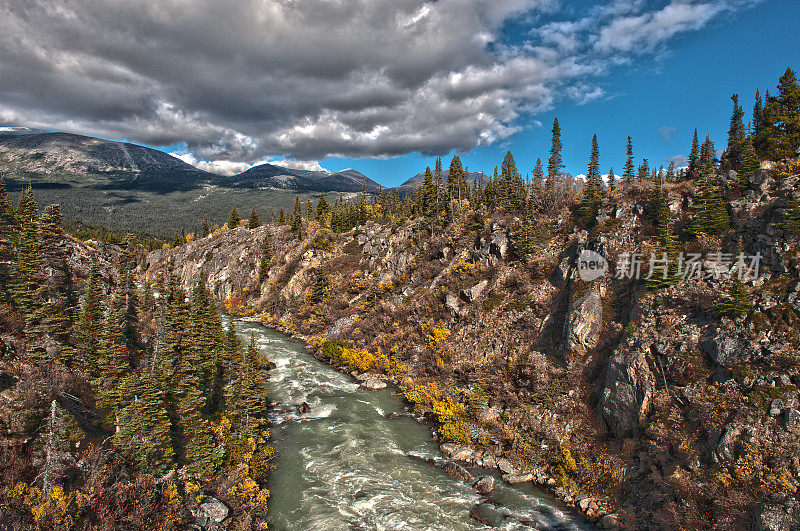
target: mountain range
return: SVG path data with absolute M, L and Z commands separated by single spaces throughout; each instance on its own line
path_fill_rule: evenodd
M 70 133 L 54 132 L 16 127 L 0 127 L 0 172 L 12 194 L 29 185 L 33 187 L 39 203 L 60 203 L 65 217 L 120 230 L 135 230 L 165 236 L 183 228 L 190 231 L 206 214 L 222 223 L 234 205 L 246 216 L 253 207 L 264 219 L 282 209 L 291 209 L 296 195 L 304 201 L 316 199 L 320 193 L 357 194 L 364 188 L 369 193 L 378 193 L 381 186 L 354 169 L 332 172 L 291 169 L 272 164 L 261 164 L 235 176 L 222 176 L 199 169 L 165 152 L 131 143 L 113 141 Z

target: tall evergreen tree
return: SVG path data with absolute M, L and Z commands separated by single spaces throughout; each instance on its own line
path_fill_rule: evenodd
M 256 212 L 254 207 L 252 207 L 248 222 L 248 228 L 250 229 L 254 229 L 260 227 L 261 224 L 258 216 Z
M 633 184 L 635 176 L 634 157 L 633 146 L 631 137 L 627 136 L 626 157 L 626 161 L 624 167 L 622 182 L 623 184 L 623 188 L 628 188 Z
M 229 216 L 228 225 L 229 229 L 233 229 L 239 226 L 241 219 L 236 206 L 234 206 L 231 211 Z
M 555 118 L 551 132 L 552 134 L 551 146 L 547 169 L 547 175 L 545 184 L 547 189 L 551 191 L 555 190 L 557 181 L 564 167 L 561 153 L 562 147 L 560 126 L 557 118 Z
M 612 165 L 609 169 L 607 177 L 608 184 L 608 188 L 611 192 L 617 188 L 617 180 L 615 175 L 614 172 L 613 166 Z
M 541 158 L 537 158 L 536 164 L 533 171 L 533 188 L 535 192 L 541 191 L 543 187 L 544 180 L 543 179 L 544 176 L 542 163 Z
M 37 208 L 32 189 L 30 187 L 22 192 L 17 210 L 15 214 L 16 237 L 14 239 L 15 252 L 10 270 L 10 276 L 15 304 L 26 318 L 26 328 L 31 327 L 37 307 L 36 303 L 37 281 L 39 242 Z
M 733 94 L 731 98 L 733 102 L 733 109 L 728 132 L 728 142 L 725 155 L 726 160 L 732 169 L 739 171 L 741 167 L 745 138 L 745 130 L 743 121 L 744 113 L 743 109 L 739 104 L 739 99 L 738 94 Z
M 129 403 L 121 409 L 118 415 L 119 430 L 113 436 L 114 443 L 134 464 L 139 470 L 153 473 L 159 477 L 174 467 L 174 454 L 170 419 L 165 406 L 165 397 L 157 380 L 147 375 L 133 375 L 125 380 L 122 386 L 122 393 L 129 397 Z
M 434 182 L 433 174 L 428 166 L 425 172 L 422 188 L 423 214 L 426 216 L 434 216 L 436 212 L 438 197 L 438 191 Z
M 759 171 L 760 165 L 754 148 L 752 135 L 747 135 L 745 138 L 742 155 L 742 160 L 739 175 L 739 186 L 746 189 L 749 185 L 753 176 Z
M 71 364 L 74 352 L 71 343 L 77 303 L 77 298 L 73 290 L 71 271 L 68 266 L 66 253 L 63 245 L 64 235 L 60 227 L 61 215 L 57 205 L 48 205 L 39 220 L 40 233 L 39 262 L 36 276 L 37 286 L 35 294 L 36 302 L 33 318 L 37 335 L 47 334 L 61 344 L 58 360 L 67 365 Z
M 756 137 L 756 146 L 757 152 L 761 157 L 777 160 L 796 156 L 796 150 L 800 144 L 800 86 L 792 68 L 788 68 L 779 80 L 777 96 L 766 98 L 762 116 L 762 125 Z
M 303 225 L 302 220 L 302 210 L 300 201 L 299 196 L 295 196 L 295 201 L 294 208 L 290 218 L 291 231 L 298 239 L 302 239 L 302 229 Z
M 582 206 L 585 215 L 594 217 L 601 202 L 604 192 L 603 182 L 599 170 L 599 149 L 596 133 L 592 138 L 590 158 L 587 171 L 586 182 L 584 188 Z
M 98 356 L 98 375 L 93 381 L 97 399 L 97 405 L 108 413 L 107 420 L 112 425 L 116 423 L 115 416 L 121 407 L 123 400 L 123 383 L 130 368 L 129 359 L 129 353 L 125 344 L 120 315 L 116 315 L 110 309 L 106 318 Z
M 316 220 L 320 222 L 320 223 L 324 223 L 327 217 L 331 210 L 331 208 L 325 197 L 324 191 L 320 196 L 316 210 Z
M 103 333 L 103 324 L 102 297 L 98 265 L 95 261 L 91 267 L 77 330 L 78 356 L 79 366 L 94 379 L 98 376 L 98 370 L 100 343 Z
M 700 147 L 697 132 L 695 128 L 688 161 L 687 176 L 691 179 L 697 179 L 700 173 Z

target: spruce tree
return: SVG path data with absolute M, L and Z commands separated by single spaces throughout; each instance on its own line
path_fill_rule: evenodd
M 252 230 L 261 226 L 259 218 L 256 212 L 254 207 L 252 207 L 248 222 L 248 228 Z
M 635 175 L 633 146 L 631 137 L 627 136 L 626 157 L 626 161 L 624 167 L 622 182 L 623 184 L 623 188 L 628 188 L 633 184 Z
M 764 151 L 759 153 L 762 157 L 777 160 L 796 156 L 796 150 L 800 144 L 800 86 L 792 68 L 788 68 L 779 80 L 777 96 L 766 98 L 763 113 L 762 125 L 756 139 L 757 149 Z
M 423 216 L 435 216 L 438 198 L 438 192 L 434 183 L 433 175 L 429 167 L 427 167 L 424 176 L 422 188 Z
M 286 222 L 284 209 L 282 208 L 280 208 L 278 220 L 278 223 L 283 225 Z
M 101 304 L 102 298 L 99 269 L 96 260 L 91 267 L 77 330 L 78 360 L 80 368 L 93 378 L 98 377 L 98 370 L 100 343 L 103 332 L 103 313 Z
M 700 150 L 700 154 L 698 164 L 698 171 L 700 176 L 710 175 L 715 173 L 716 153 L 714 145 L 709 136 L 707 136 Z
M 252 336 L 248 355 L 242 350 L 241 359 L 236 369 L 237 373 L 228 386 L 226 396 L 226 401 L 229 413 L 235 433 L 242 437 L 251 437 L 260 438 L 261 433 L 267 428 L 267 422 L 265 414 L 267 403 L 267 393 L 263 381 L 263 372 L 253 365 L 252 358 L 256 353 L 254 341 Z
M 3 178 L 0 175 L 0 302 L 10 303 L 12 298 L 10 293 L 11 285 L 10 272 L 7 265 L 12 262 L 14 254 L 14 237 L 16 233 L 16 229 L 13 206 L 7 194 Z
M 660 260 L 666 257 L 667 263 L 664 272 L 655 272 L 653 276 L 647 280 L 648 287 L 659 289 L 677 283 L 680 279 L 677 269 L 678 247 L 678 241 L 675 232 L 675 218 L 669 206 L 669 198 L 667 192 L 663 191 L 658 194 L 658 212 L 660 239 L 660 248 L 661 254 L 656 257 Z
M 742 108 L 739 104 L 739 99 L 738 94 L 733 94 L 731 98 L 733 102 L 733 109 L 728 132 L 728 142 L 725 157 L 730 167 L 738 172 L 741 168 L 742 159 L 745 139 L 745 130 L 743 122 L 744 112 Z
M 92 381 L 96 394 L 98 407 L 106 411 L 109 424 L 115 424 L 115 416 L 121 407 L 123 399 L 123 382 L 130 368 L 129 353 L 126 347 L 121 324 L 121 316 L 114 314 L 110 309 L 105 321 L 103 334 L 98 355 L 98 376 Z
M 73 290 L 71 271 L 67 264 L 67 257 L 63 245 L 64 235 L 60 227 L 61 215 L 57 205 L 48 205 L 39 220 L 40 234 L 39 263 L 36 275 L 37 287 L 35 292 L 36 306 L 33 316 L 36 335 L 47 334 L 62 345 L 59 354 L 59 361 L 71 366 L 74 350 L 71 345 L 77 302 L 77 298 Z
M 585 220 L 593 219 L 596 214 L 602 200 L 604 193 L 603 183 L 599 170 L 599 150 L 596 133 L 592 140 L 590 158 L 587 171 L 586 181 L 583 192 L 583 198 L 581 208 Z
M 208 217 L 204 215 L 202 228 L 203 230 L 203 237 L 207 237 L 210 233 L 210 228 L 209 226 Z
M 128 397 L 129 403 L 121 409 L 117 417 L 119 429 L 113 436 L 114 443 L 122 452 L 140 471 L 149 472 L 157 476 L 161 476 L 174 467 L 174 452 L 171 434 L 172 426 L 165 404 L 165 396 L 157 380 L 147 375 L 133 375 L 125 380 L 122 387 L 122 393 Z
M 241 218 L 235 205 L 231 210 L 228 222 L 228 228 L 233 229 L 239 226 Z
M 697 132 L 695 128 L 688 161 L 687 176 L 691 179 L 697 179 L 700 174 L 700 149 Z
M 617 188 L 617 183 L 616 176 L 615 176 L 613 167 L 612 165 L 609 169 L 607 177 L 608 183 L 608 188 L 611 192 Z
M 564 167 L 561 154 L 562 147 L 561 138 L 561 129 L 557 118 L 555 118 L 551 132 L 552 134 L 551 146 L 547 169 L 547 175 L 545 183 L 546 187 L 549 191 L 554 191 L 556 187 L 556 183 Z
M 751 180 L 760 169 L 760 164 L 757 158 L 753 143 L 753 139 L 751 135 L 747 135 L 744 142 L 741 165 L 739 175 L 739 180 L 738 185 L 742 188 L 747 188 L 750 184 Z
M 302 209 L 300 201 L 299 196 L 295 196 L 295 202 L 293 211 L 290 217 L 291 232 L 294 234 L 297 239 L 302 239 L 302 228 L 303 224 L 302 215 Z
M 732 275 L 731 283 L 731 287 L 727 296 L 715 304 L 715 308 L 720 315 L 739 316 L 746 315 L 753 308 L 753 304 L 751 296 L 747 292 L 738 271 Z M 742 241 L 740 237 L 737 253 L 737 259 L 742 256 Z M 739 263 L 737 269 L 744 267 L 744 263 Z
M 320 222 L 320 223 L 324 223 L 327 217 L 331 210 L 331 208 L 325 197 L 325 193 L 321 193 L 318 203 L 316 211 L 316 220 Z
M 638 168 L 637 177 L 637 181 L 641 183 L 647 180 L 649 176 L 650 172 L 649 162 L 648 159 L 644 158 Z
M 16 236 L 14 240 L 15 253 L 10 268 L 10 277 L 15 304 L 24 316 L 26 321 L 26 330 L 30 331 L 37 308 L 36 294 L 38 286 L 37 274 L 39 263 L 39 236 L 38 231 L 37 208 L 32 189 L 30 187 L 22 192 L 15 216 Z
M 541 191 L 543 187 L 543 178 L 544 176 L 542 163 L 541 158 L 537 158 L 536 164 L 533 171 L 533 187 L 535 192 Z
M 730 220 L 721 194 L 714 181 L 714 175 L 706 173 L 701 176 L 698 181 L 698 186 L 699 190 L 692 208 L 693 212 L 692 231 L 696 234 L 704 233 L 709 234 L 719 234 L 730 226 Z

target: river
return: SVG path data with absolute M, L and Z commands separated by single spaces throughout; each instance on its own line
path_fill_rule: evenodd
M 489 497 L 479 495 L 469 486 L 448 476 L 430 461 L 440 459 L 439 446 L 433 441 L 429 428 L 408 417 L 388 418 L 391 412 L 404 413 L 403 402 L 392 388 L 376 391 L 361 391 L 349 375 L 342 374 L 305 352 L 301 343 L 257 324 L 237 321 L 234 325 L 246 344 L 253 332 L 260 351 L 278 366 L 270 372 L 269 390 L 271 399 L 285 405 L 308 403 L 312 409 L 304 415 L 280 410 L 272 413 L 272 436 L 277 455 L 268 486 L 270 490 L 269 512 L 270 530 L 440 530 L 515 529 L 589 529 L 578 514 L 566 509 L 546 493 L 528 484 L 509 486 L 499 482 Z M 498 526 L 489 527 L 470 517 L 470 508 L 481 502 L 489 502 L 482 507 Z M 470 469 L 476 475 L 499 475 L 494 471 Z

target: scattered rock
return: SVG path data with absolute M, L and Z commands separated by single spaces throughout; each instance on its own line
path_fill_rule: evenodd
M 787 409 L 786 412 L 784 421 L 785 423 L 785 427 L 788 431 L 795 432 L 800 431 L 800 413 L 795 409 Z
M 722 431 L 718 442 L 712 452 L 712 461 L 716 464 L 728 463 L 733 461 L 737 442 L 744 428 L 739 423 L 732 423 L 725 426 Z
M 800 504 L 795 500 L 791 499 L 782 504 L 776 503 L 768 504 L 755 511 L 751 528 L 754 531 L 794 531 L 800 528 Z
M 648 365 L 645 354 L 641 352 L 622 351 L 617 353 L 610 363 L 606 375 L 604 387 L 598 407 L 599 413 L 612 433 L 617 437 L 624 437 L 636 431 L 645 418 L 649 409 L 655 388 L 655 378 Z
M 475 478 L 462 466 L 454 462 L 448 462 L 444 467 L 444 472 L 455 479 L 457 479 L 466 483 L 473 483 Z
M 196 510 L 193 515 L 197 524 L 207 529 L 215 529 L 217 525 L 227 518 L 230 509 L 222 502 L 211 496 L 204 496 L 201 500 Z
M 499 417 L 501 413 L 501 409 L 497 406 L 489 408 L 485 408 L 480 411 L 477 416 L 478 420 L 482 423 L 488 423 L 496 421 Z
M 769 412 L 770 416 L 775 417 L 779 416 L 783 410 L 785 406 L 784 402 L 779 399 L 774 399 L 771 403 Z
M 473 488 L 478 492 L 482 494 L 488 494 L 494 490 L 495 483 L 495 479 L 490 476 L 484 476 L 479 479 L 473 484 Z
M 387 384 L 383 381 L 377 378 L 369 378 L 364 380 L 359 387 L 359 389 L 366 390 L 378 390 L 386 388 Z
M 516 474 L 512 473 L 503 475 L 503 480 L 510 484 L 515 484 L 533 481 L 534 477 L 533 474 Z
M 485 503 L 480 503 L 473 506 L 470 510 L 470 517 L 483 524 L 492 528 L 496 528 L 502 525 L 504 518 L 502 514 L 494 508 Z
M 440 449 L 444 456 L 456 461 L 473 461 L 475 453 L 473 449 L 465 446 L 450 443 L 446 443 L 441 445 Z
M 506 458 L 497 459 L 497 466 L 503 473 L 508 474 L 512 474 L 516 472 L 515 468 L 511 462 Z
M 598 524 L 600 528 L 607 529 L 618 529 L 620 526 L 620 520 L 618 515 L 614 514 L 609 514 L 604 516 L 599 520 Z
M 308 403 L 304 402 L 301 403 L 301 404 L 297 406 L 298 412 L 299 414 L 303 414 L 308 413 L 311 409 L 311 408 Z
M 701 345 L 706 352 L 713 361 L 718 364 L 728 368 L 741 363 L 748 361 L 754 357 L 755 353 L 750 345 L 734 336 L 732 333 L 722 329 L 718 329 L 703 340 Z
M 461 291 L 460 294 L 461 299 L 469 303 L 474 302 L 483 292 L 488 285 L 488 280 L 483 280 L 474 286 L 470 288 Z
M 569 314 L 565 323 L 565 332 L 567 340 L 567 347 L 570 352 L 582 353 L 597 346 L 602 328 L 602 301 L 600 296 L 598 284 L 593 284 L 589 291 L 570 306 Z
M 592 499 L 590 498 L 583 498 L 578 501 L 577 505 L 582 511 L 586 512 L 589 508 L 591 503 L 592 503 Z

